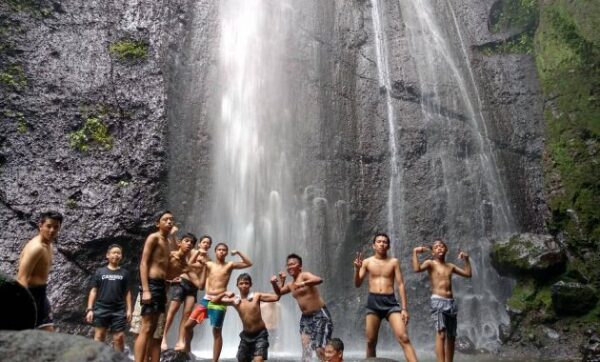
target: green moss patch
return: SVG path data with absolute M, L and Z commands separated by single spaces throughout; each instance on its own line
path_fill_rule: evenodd
M 490 11 L 488 27 L 491 33 L 506 32 L 521 32 L 534 30 L 537 24 L 539 14 L 537 0 L 498 0 L 492 7 Z
M 121 61 L 135 62 L 136 61 L 142 61 L 146 59 L 148 55 L 148 46 L 145 42 L 141 41 L 133 40 L 122 40 L 112 43 L 109 47 L 109 53 L 115 58 Z
M 109 132 L 107 127 L 99 117 L 88 117 L 80 129 L 74 132 L 68 134 L 70 148 L 71 147 L 81 152 L 87 152 L 94 147 L 104 151 L 112 149 L 113 143 L 113 139 Z
M 0 84 L 5 86 L 10 87 L 16 90 L 20 90 L 24 88 L 27 84 L 27 79 L 24 70 L 22 66 L 18 64 L 12 64 L 5 68 L 0 71 Z

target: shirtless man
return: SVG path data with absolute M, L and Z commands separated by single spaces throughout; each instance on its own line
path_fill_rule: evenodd
M 219 359 L 223 342 L 221 331 L 226 311 L 226 306 L 212 300 L 221 294 L 227 292 L 227 287 L 231 274 L 234 269 L 243 269 L 252 266 L 250 259 L 242 252 L 235 250 L 231 250 L 231 255 L 240 255 L 241 262 L 230 262 L 225 261 L 228 251 L 228 246 L 223 243 L 218 243 L 215 248 L 215 255 L 216 261 L 210 261 L 206 262 L 206 293 L 200 304 L 193 311 L 185 325 L 185 336 L 183 339 L 187 346 L 176 346 L 176 350 L 188 350 L 189 337 L 195 325 L 203 321 L 208 315 L 213 331 L 213 362 L 217 362 Z
M 191 284 L 198 290 L 205 290 L 206 271 L 205 264 L 212 259 L 209 258 L 208 252 L 212 244 L 212 237 L 205 235 L 200 238 L 197 250 L 193 251 L 188 266 L 187 271 L 181 274 L 180 276 L 182 283 Z M 184 307 L 178 335 L 179 337 L 175 347 L 176 350 L 185 350 L 185 352 L 190 352 L 190 341 L 186 343 L 185 340 L 186 336 L 185 325 L 190 316 L 196 300 L 196 295 L 192 296 L 188 293 L 184 302 Z M 188 337 L 190 340 L 193 336 L 193 329 Z
M 276 294 L 283 295 L 290 293 L 295 298 L 302 313 L 300 324 L 300 329 L 302 348 L 302 357 L 303 361 L 310 361 L 312 354 L 312 350 L 316 351 L 318 358 L 322 360 L 324 356 L 323 353 L 326 342 L 329 340 L 333 331 L 333 324 L 331 316 L 317 288 L 323 281 L 321 278 L 307 271 L 302 271 L 302 258 L 294 253 L 287 256 L 287 269 L 288 273 L 293 279 L 290 283 L 285 284 L 286 274 L 281 272 L 278 279 L 274 274 L 271 279 L 271 283 Z
M 367 342 L 366 358 L 376 357 L 376 347 L 378 340 L 378 334 L 382 319 L 387 319 L 397 340 L 403 349 L 406 360 L 410 362 L 417 361 L 415 350 L 411 344 L 406 330 L 409 319 L 406 294 L 399 259 L 387 256 L 390 245 L 389 237 L 383 233 L 378 233 L 373 240 L 372 247 L 375 251 L 375 255 L 363 260 L 360 252 L 354 261 L 354 279 L 355 287 L 360 287 L 367 272 L 369 276 L 368 282 L 369 292 L 367 303 L 367 310 L 365 331 Z M 395 295 L 394 284 L 398 286 L 402 307 L 398 303 Z
M 39 230 L 38 235 L 28 241 L 21 253 L 18 266 L 17 281 L 31 292 L 35 302 L 37 313 L 37 317 L 35 327 L 47 331 L 54 331 L 54 326 L 52 316 L 51 307 L 48 299 L 46 293 L 47 282 L 53 259 L 52 244 L 56 239 L 62 224 L 63 217 L 60 213 L 53 211 L 41 213 L 38 226 Z
M 432 292 L 431 301 L 431 315 L 434 321 L 436 330 L 435 345 L 435 351 L 438 362 L 453 362 L 454 350 L 457 326 L 457 307 L 453 298 L 452 289 L 452 275 L 455 274 L 471 279 L 472 273 L 469 257 L 467 253 L 460 251 L 458 255 L 458 259 L 463 259 L 465 264 L 463 269 L 451 263 L 448 263 L 444 260 L 448 250 L 446 243 L 439 239 L 434 241 L 432 248 L 424 246 L 417 247 L 413 249 L 412 259 L 413 271 L 418 272 L 427 271 L 430 279 Z M 433 259 L 426 260 L 419 265 L 418 255 L 428 250 L 431 250 Z
M 162 336 L 161 349 L 163 351 L 168 349 L 167 339 L 167 335 L 174 318 L 182 303 L 189 304 L 188 308 L 191 313 L 191 308 L 195 301 L 198 288 L 187 279 L 184 279 L 179 276 L 188 271 L 188 259 L 193 248 L 197 240 L 193 234 L 187 233 L 177 242 L 178 246 L 178 250 L 171 252 L 167 272 L 167 283 L 170 283 L 168 309 L 166 316 L 165 325 Z M 182 319 L 183 324 L 188 319 Z M 188 298 L 191 300 L 187 303 Z
M 236 357 L 238 361 L 247 362 L 253 361 L 260 362 L 268 359 L 269 337 L 266 325 L 262 318 L 261 311 L 261 302 L 269 303 L 276 302 L 280 299 L 280 295 L 263 293 L 251 293 L 252 280 L 249 274 L 243 273 L 237 277 L 237 286 L 241 294 L 235 298 L 231 296 L 221 299 L 221 303 L 233 306 L 239 315 L 243 325 L 243 330 L 240 334 L 240 342 Z
M 141 312 L 142 320 L 139 334 L 135 341 L 134 350 L 135 362 L 146 362 L 148 348 L 152 341 L 153 335 L 157 327 L 157 324 L 160 314 L 165 312 L 166 300 L 166 280 L 170 254 L 169 249 L 169 236 L 174 224 L 174 219 L 172 213 L 167 210 L 158 214 L 156 221 L 156 226 L 158 230 L 148 236 L 145 242 L 140 262 L 141 304 Z

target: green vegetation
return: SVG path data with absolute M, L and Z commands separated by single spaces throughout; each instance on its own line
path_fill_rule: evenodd
M 491 33 L 506 32 L 527 32 L 535 30 L 537 23 L 539 14 L 537 0 L 501 0 L 494 4 L 490 12 L 489 25 L 489 29 Z
M 138 61 L 142 61 L 146 59 L 148 54 L 148 46 L 145 42 L 141 41 L 131 40 L 120 40 L 110 45 L 109 50 L 110 54 L 117 59 L 121 61 L 127 61 L 131 62 Z
M 69 198 L 66 202 L 66 207 L 70 209 L 74 209 L 77 208 L 78 205 L 76 200 Z
M 487 44 L 479 47 L 478 49 L 486 56 L 491 56 L 495 54 L 532 54 L 534 49 L 533 44 L 533 36 L 530 32 L 520 34 L 518 37 L 503 42 Z
M 125 188 L 129 186 L 130 184 L 130 182 L 129 181 L 121 180 L 118 182 L 118 186 L 122 188 Z
M 54 10 L 52 2 L 37 0 L 0 0 L 2 2 L 8 5 L 11 10 L 15 12 L 25 12 L 30 14 L 35 17 L 44 18 L 51 16 Z
M 68 134 L 69 142 L 69 146 L 81 152 L 87 152 L 94 146 L 98 147 L 101 150 L 110 150 L 113 145 L 113 137 L 109 134 L 108 129 L 99 117 L 88 117 L 85 122 L 82 128 L 77 131 Z
M 27 79 L 24 71 L 22 66 L 18 64 L 14 64 L 9 66 L 5 70 L 0 71 L 0 85 L 3 85 L 11 87 L 16 90 L 20 90 L 27 85 Z

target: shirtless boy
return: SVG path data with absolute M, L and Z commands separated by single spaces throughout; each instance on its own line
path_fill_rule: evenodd
M 37 235 L 27 243 L 21 253 L 18 267 L 17 280 L 20 284 L 29 289 L 34 299 L 37 312 L 37 317 L 35 327 L 47 331 L 54 331 L 54 326 L 52 316 L 51 307 L 47 295 L 46 290 L 49 272 L 53 261 L 52 243 L 56 240 L 64 217 L 59 213 L 54 211 L 41 213 L 38 226 L 39 231 Z
M 427 271 L 430 279 L 432 292 L 431 301 L 431 315 L 434 321 L 436 330 L 435 345 L 435 351 L 438 362 L 453 362 L 454 350 L 457 326 L 457 307 L 453 298 L 452 289 L 452 275 L 457 274 L 463 277 L 471 278 L 472 272 L 469 257 L 467 253 L 460 251 L 457 258 L 464 260 L 464 268 L 461 268 L 451 263 L 447 263 L 445 259 L 448 249 L 446 244 L 439 239 L 434 241 L 432 248 L 424 246 L 417 247 L 413 249 L 412 259 L 413 271 L 418 272 Z M 431 250 L 433 258 L 425 261 L 419 265 L 418 254 L 428 251 Z
M 366 358 L 376 357 L 376 347 L 378 340 L 378 334 L 382 319 L 387 319 L 396 339 L 403 349 L 406 360 L 410 362 L 417 361 L 415 351 L 410 342 L 407 331 L 407 326 L 409 319 L 406 294 L 399 259 L 387 256 L 390 245 L 389 237 L 383 233 L 378 233 L 373 240 L 372 247 L 375 251 L 375 255 L 363 260 L 360 252 L 354 261 L 354 279 L 355 287 L 360 287 L 367 272 L 369 276 L 368 280 L 369 292 L 367 303 L 367 310 L 365 331 L 367 342 Z M 399 305 L 395 295 L 394 284 L 398 286 L 402 306 Z
M 170 254 L 169 249 L 169 236 L 174 224 L 174 219 L 172 213 L 167 210 L 158 214 L 156 222 L 157 231 L 149 235 L 145 242 L 140 262 L 141 304 L 141 312 L 142 320 L 139 334 L 135 342 L 134 349 L 135 362 L 147 362 L 147 352 L 157 326 L 158 319 L 161 313 L 165 313 L 166 299 L 166 280 Z
M 288 273 L 293 279 L 290 283 L 285 284 L 286 275 L 282 271 L 278 276 L 272 276 L 271 283 L 276 294 L 283 295 L 290 293 L 295 298 L 302 313 L 300 321 L 300 329 L 302 348 L 302 357 L 303 361 L 310 361 L 313 349 L 317 354 L 319 359 L 323 360 L 323 351 L 326 343 L 330 338 L 333 331 L 333 324 L 331 316 L 317 288 L 323 281 L 321 278 L 309 272 L 302 270 L 302 258 L 294 253 L 287 256 L 287 269 Z
M 258 293 L 251 293 L 252 280 L 249 274 L 243 273 L 237 277 L 237 286 L 241 294 L 236 297 L 226 297 L 221 299 L 221 303 L 233 306 L 239 315 L 243 325 L 243 330 L 240 334 L 240 342 L 236 357 L 238 361 L 247 362 L 253 361 L 258 362 L 268 360 L 269 335 L 261 314 L 261 302 L 271 303 L 279 300 L 280 296 L 276 294 Z
M 195 301 L 198 288 L 191 283 L 188 279 L 184 279 L 179 276 L 188 271 L 188 259 L 197 240 L 193 234 L 187 233 L 177 242 L 178 246 L 178 250 L 170 252 L 169 262 L 167 272 L 167 281 L 170 285 L 168 293 L 169 295 L 168 310 L 166 316 L 165 325 L 162 336 L 161 350 L 168 350 L 167 335 L 174 318 L 182 303 L 189 304 L 188 309 L 192 308 Z M 182 319 L 183 324 L 188 319 Z
M 226 312 L 226 306 L 218 302 L 212 302 L 215 298 L 226 291 L 231 274 L 234 269 L 243 269 L 252 266 L 250 259 L 242 252 L 235 250 L 231 250 L 231 255 L 239 255 L 242 262 L 227 262 L 225 259 L 228 252 L 228 246 L 223 243 L 218 243 L 215 248 L 215 261 L 210 261 L 206 262 L 206 294 L 202 300 L 200 305 L 196 306 L 185 325 L 185 334 L 184 341 L 186 345 L 189 343 L 191 333 L 195 325 L 203 321 L 208 315 L 213 331 L 213 362 L 215 362 L 219 360 L 223 342 L 221 330 Z M 188 350 L 187 346 L 178 345 L 174 350 Z
M 198 290 L 205 290 L 206 272 L 206 262 L 211 260 L 208 254 L 208 252 L 212 244 L 212 238 L 206 234 L 200 238 L 198 246 L 198 250 L 193 251 L 188 265 L 187 272 L 182 273 L 180 277 L 184 283 L 190 283 Z M 185 325 L 190 316 L 196 300 L 196 296 L 192 297 L 188 295 L 185 300 L 183 313 L 179 329 L 179 338 L 175 347 L 176 350 L 185 350 L 185 352 L 190 352 L 190 341 L 193 335 L 193 328 L 187 337 L 189 340 L 185 343 L 186 334 Z

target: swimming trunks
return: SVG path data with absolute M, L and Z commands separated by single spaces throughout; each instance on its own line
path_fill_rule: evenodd
M 452 337 L 456 337 L 457 325 L 457 314 L 458 310 L 454 299 L 443 297 L 433 294 L 430 301 L 431 307 L 431 316 L 435 325 L 436 331 L 446 331 L 447 336 Z
M 194 320 L 198 323 L 201 323 L 205 318 L 210 318 L 210 324 L 215 328 L 222 328 L 226 312 L 226 305 L 215 303 L 210 300 L 215 297 L 210 295 L 205 295 L 200 304 L 195 307 L 190 316 L 190 319 Z
M 166 295 L 166 284 L 164 279 L 156 279 L 148 278 L 148 287 L 150 291 L 151 295 L 151 299 L 150 303 L 146 304 L 141 304 L 141 311 L 141 315 L 157 314 L 164 313 L 166 305 L 167 300 Z M 140 285 L 140 291 L 142 288 Z
M 50 303 L 47 297 L 46 292 L 47 285 L 41 285 L 33 286 L 29 285 L 28 289 L 34 299 L 35 304 L 37 313 L 35 328 L 42 328 L 54 325 L 52 316 L 52 312 L 51 308 Z
M 117 311 L 106 308 L 95 306 L 93 313 L 93 325 L 96 327 L 106 328 L 113 332 L 120 332 L 125 330 L 127 325 L 127 320 L 125 310 L 119 310 Z
M 396 298 L 395 294 L 384 294 L 368 293 L 367 307 L 366 308 L 367 314 L 375 314 L 381 319 L 387 319 L 391 313 L 401 312 L 402 310 Z
M 263 329 L 254 333 L 250 333 L 243 331 L 239 334 L 240 338 L 240 343 L 236 357 L 238 361 L 249 362 L 253 360 L 257 356 L 261 356 L 264 360 L 268 360 L 269 335 L 267 329 Z
M 172 284 L 169 291 L 169 300 L 173 300 L 181 302 L 184 302 L 187 296 L 194 296 L 194 302 L 196 301 L 196 297 L 198 290 L 196 286 L 187 279 L 181 278 L 180 283 Z
M 309 335 L 311 340 L 310 346 L 313 350 L 324 347 L 331 337 L 333 329 L 333 323 L 329 312 L 326 306 L 324 306 L 316 312 L 309 314 L 302 314 L 300 321 L 300 334 Z

